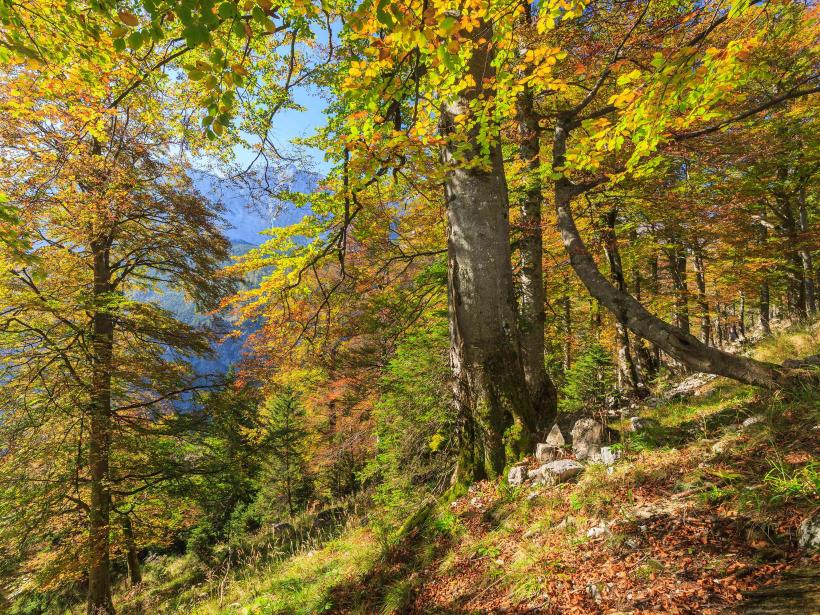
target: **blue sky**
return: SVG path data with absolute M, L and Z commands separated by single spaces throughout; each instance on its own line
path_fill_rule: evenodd
M 275 144 L 283 146 L 284 151 L 288 149 L 287 145 L 295 138 L 311 136 L 317 128 L 325 124 L 325 115 L 326 101 L 307 88 L 299 88 L 294 91 L 294 98 L 297 103 L 305 107 L 305 111 L 289 110 L 279 113 L 274 120 L 271 138 Z M 324 159 L 324 152 L 320 150 L 311 148 L 302 148 L 304 153 L 308 155 L 312 165 L 311 170 L 323 175 L 329 170 L 329 165 Z M 246 150 L 236 149 L 237 161 L 245 164 L 251 160 L 254 154 Z

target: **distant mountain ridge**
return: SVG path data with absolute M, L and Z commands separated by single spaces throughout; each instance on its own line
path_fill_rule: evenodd
M 195 171 L 192 177 L 196 189 L 205 197 L 222 203 L 225 208 L 223 215 L 226 222 L 223 231 L 232 244 L 231 256 L 242 256 L 265 241 L 264 231 L 271 228 L 285 226 L 298 222 L 308 211 L 269 200 L 265 201 L 252 194 L 249 188 L 203 171 Z M 223 318 L 200 314 L 191 302 L 179 291 L 167 289 L 139 293 L 138 299 L 153 302 L 174 314 L 180 321 L 196 326 L 211 326 L 218 331 L 227 331 L 233 328 L 232 324 Z M 214 356 L 193 361 L 196 372 L 201 375 L 224 374 L 241 359 L 245 341 L 255 328 L 245 323 L 240 336 L 228 338 L 215 345 Z M 278 179 L 278 185 L 284 189 L 296 192 L 312 193 L 316 188 L 320 180 L 319 175 L 291 169 L 287 176 Z M 247 280 L 248 285 L 256 285 L 257 280 Z
M 269 228 L 286 226 L 297 222 L 305 215 L 305 211 L 276 201 L 271 197 L 264 195 L 261 189 L 252 189 L 240 183 L 220 178 L 213 174 L 202 171 L 194 171 L 193 178 L 194 186 L 203 196 L 222 203 L 225 208 L 224 215 L 228 224 L 223 231 L 232 243 L 258 245 L 264 242 L 266 238 L 263 232 Z M 272 183 L 284 190 L 309 194 L 315 191 L 320 179 L 319 175 L 291 168 Z

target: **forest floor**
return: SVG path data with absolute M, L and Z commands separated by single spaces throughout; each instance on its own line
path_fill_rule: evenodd
M 816 388 L 796 392 L 787 398 L 715 378 L 680 399 L 659 398 L 636 409 L 647 425 L 636 433 L 626 433 L 624 422 L 610 425 L 622 431 L 622 457 L 609 472 L 603 464 L 590 464 L 576 482 L 549 487 L 528 485 L 517 488 L 489 482 L 474 485 L 466 494 L 426 505 L 400 535 L 384 536 L 363 523 L 353 523 L 336 539 L 292 557 L 180 588 L 164 601 L 147 602 L 149 612 L 222 613 L 429 613 L 452 614 L 485 613 L 767 613 L 768 591 L 759 588 L 802 580 L 812 591 L 782 591 L 792 603 L 779 613 L 820 612 L 818 568 L 820 555 L 797 548 L 797 530 L 802 520 L 818 513 L 820 482 L 820 406 Z M 820 352 L 820 327 L 784 333 L 755 347 L 754 357 L 777 362 Z M 742 425 L 749 417 L 758 417 L 752 425 Z

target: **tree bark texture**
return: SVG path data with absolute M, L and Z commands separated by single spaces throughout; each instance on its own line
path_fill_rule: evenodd
M 530 453 L 531 438 L 537 427 L 522 362 L 518 331 L 516 300 L 514 292 L 509 237 L 508 201 L 501 148 L 497 140 L 490 144 L 489 156 L 482 155 L 478 127 L 473 127 L 465 142 L 453 134 L 454 116 L 469 112 L 470 102 L 481 93 L 483 79 L 492 75 L 491 54 L 486 44 L 477 45 L 469 64 L 469 72 L 477 84 L 444 109 L 442 127 L 448 139 L 442 153 L 444 163 L 449 167 L 445 183 L 448 223 L 448 277 L 451 353 L 457 411 L 462 421 L 462 450 L 456 479 L 466 481 L 497 477 L 510 457 Z

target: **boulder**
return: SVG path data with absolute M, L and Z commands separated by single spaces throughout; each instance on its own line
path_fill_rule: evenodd
M 527 478 L 527 470 L 526 466 L 522 465 L 517 465 L 512 467 L 509 471 L 508 476 L 508 483 L 513 486 L 520 486 Z
M 540 468 L 543 480 L 549 484 L 555 484 L 567 481 L 584 472 L 584 466 L 576 461 L 565 459 L 551 462 L 545 465 Z
M 564 437 L 558 424 L 556 423 L 552 428 L 546 439 L 545 443 L 547 446 L 560 447 L 558 448 L 565 446 L 566 442 Z
M 577 421 L 572 430 L 572 442 L 573 450 L 577 459 L 595 458 L 600 455 L 601 444 L 603 437 L 603 426 L 593 419 L 585 418 Z
M 528 471 L 527 476 L 528 480 L 533 480 L 537 481 L 543 477 L 543 471 L 546 464 L 532 470 Z
M 537 460 L 541 463 L 546 463 L 554 460 L 559 457 L 559 448 L 547 443 L 539 443 L 536 447 L 536 451 L 535 455 Z
M 820 548 L 820 514 L 816 514 L 812 517 L 807 517 L 801 524 L 798 529 L 798 544 L 802 549 L 811 550 Z

